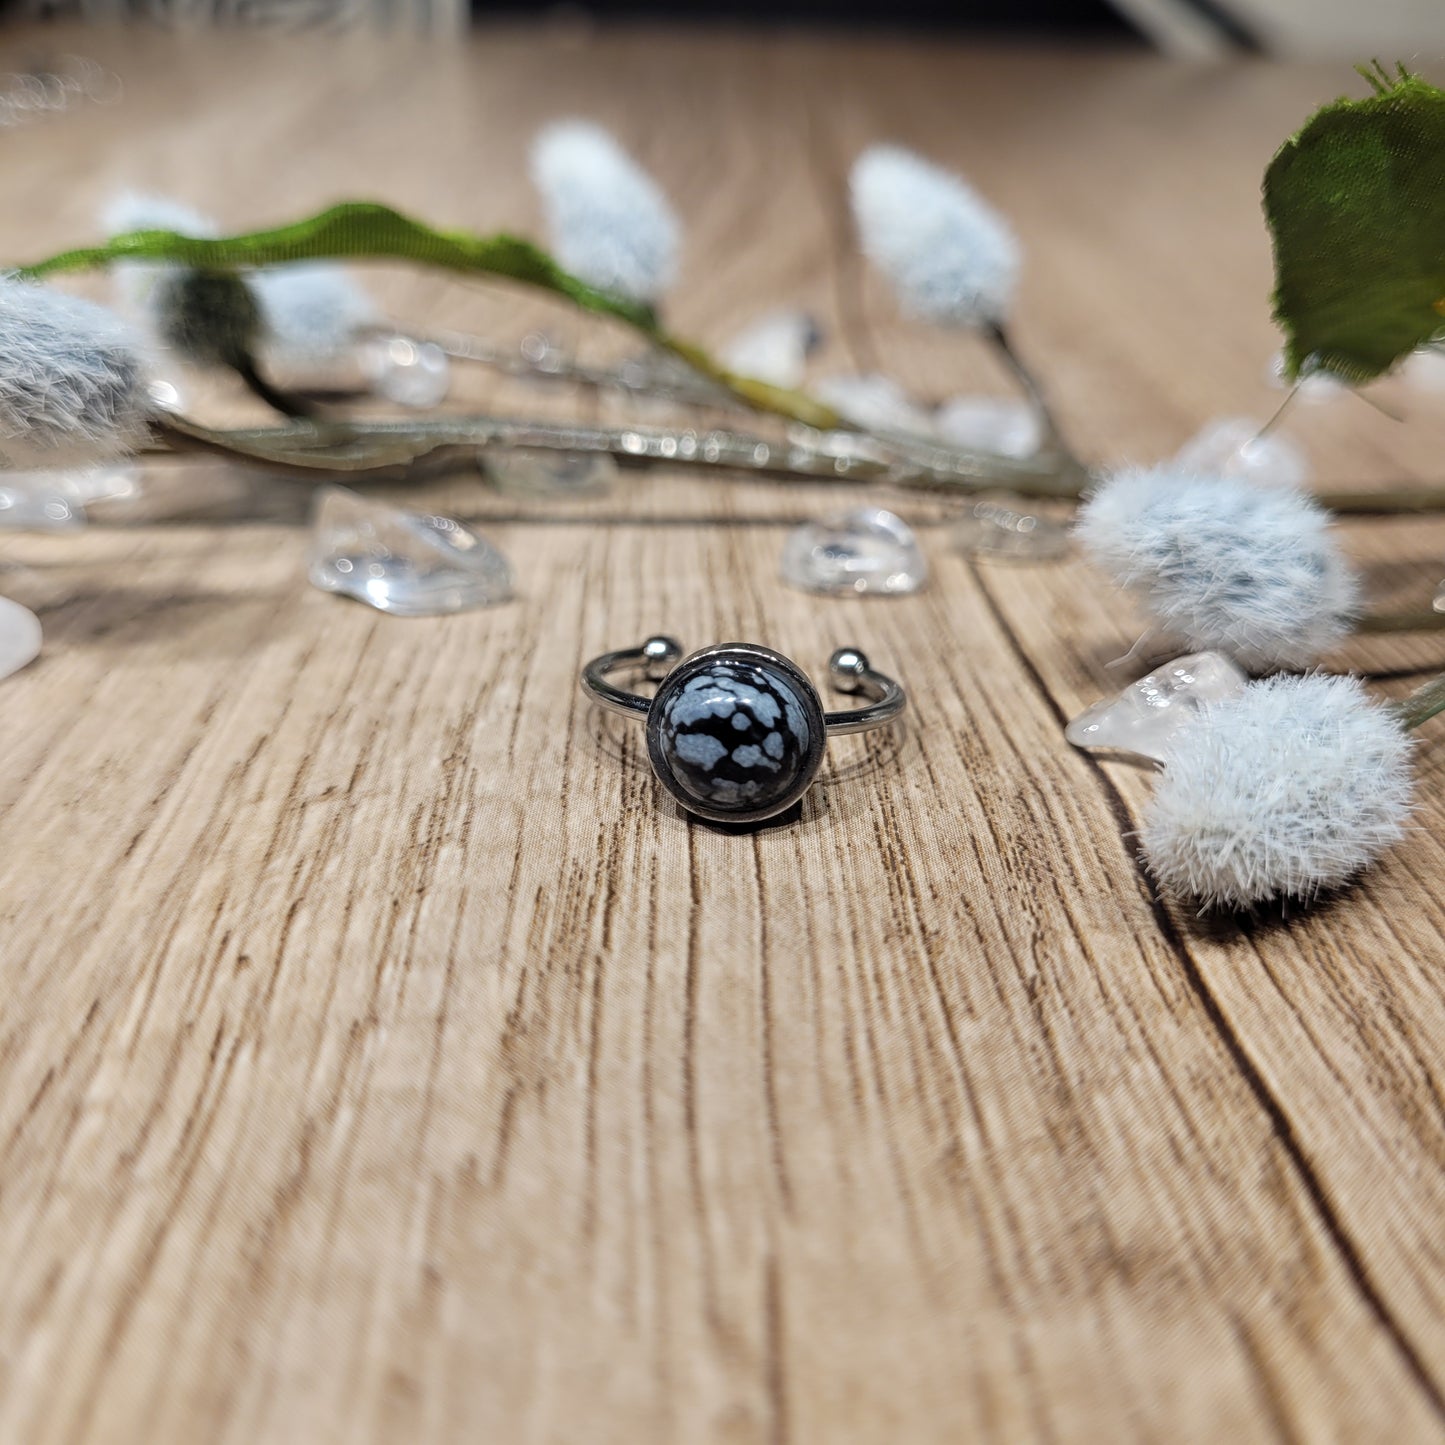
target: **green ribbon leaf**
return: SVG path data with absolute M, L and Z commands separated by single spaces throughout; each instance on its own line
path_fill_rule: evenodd
M 104 245 L 70 250 L 18 269 L 19 275 L 33 279 L 127 261 L 168 262 L 199 269 L 261 267 L 320 259 L 403 260 L 463 273 L 495 276 L 542 288 L 568 299 L 589 312 L 619 318 L 755 407 L 825 430 L 843 425 L 837 412 L 804 394 L 731 373 L 694 345 L 664 333 L 652 308 L 605 293 L 570 274 L 533 243 L 504 233 L 487 236 L 433 228 L 384 205 L 371 202 L 344 202 L 309 218 L 285 226 L 216 239 L 200 239 L 157 229 L 118 235 Z
M 1264 207 L 1273 238 L 1276 276 L 1273 312 L 1284 333 L 1286 373 L 1292 380 L 1319 368 L 1358 384 L 1378 377 L 1445 327 L 1445 93 L 1403 69 L 1393 77 L 1378 66 L 1365 73 L 1376 93 L 1363 100 L 1341 99 L 1319 110 L 1275 156 L 1264 178 Z
M 377 202 L 345 202 L 291 225 L 216 239 L 199 239 L 157 229 L 118 235 L 104 245 L 71 250 L 19 269 L 21 275 L 36 279 L 59 272 L 87 269 L 123 261 L 171 262 L 201 269 L 268 266 L 317 259 L 405 260 L 464 273 L 495 275 L 546 289 L 569 299 L 588 310 L 618 318 L 650 334 L 657 332 L 657 321 L 650 308 L 604 293 L 568 273 L 533 243 L 504 233 L 488 236 L 436 229 Z

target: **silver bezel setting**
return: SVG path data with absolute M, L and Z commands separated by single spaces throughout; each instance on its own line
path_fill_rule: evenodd
M 650 762 L 659 781 L 689 814 L 715 823 L 744 824 L 763 822 L 788 810 L 796 804 L 811 785 L 821 767 L 826 745 L 825 713 L 819 693 L 808 677 L 788 657 L 757 644 L 731 643 L 708 646 L 687 656 L 667 674 L 650 703 L 646 720 L 646 741 Z M 726 809 L 702 804 L 680 786 L 664 751 L 661 736 L 663 704 L 692 678 L 721 659 L 759 666 L 778 672 L 793 686 L 806 713 L 809 727 L 809 745 L 797 781 L 786 795 L 762 807 Z

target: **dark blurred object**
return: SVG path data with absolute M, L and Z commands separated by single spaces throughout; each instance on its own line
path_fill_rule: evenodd
M 1116 39 L 1138 36 L 1136 31 L 1107 0 L 890 0 L 886 5 L 874 0 L 590 0 L 586 3 L 559 5 L 556 0 L 472 0 L 472 13 L 476 19 L 562 16 L 602 20 L 656 19 L 709 21 L 732 20 L 833 25 L 1027 32 L 1049 31 L 1068 34 L 1090 34 Z

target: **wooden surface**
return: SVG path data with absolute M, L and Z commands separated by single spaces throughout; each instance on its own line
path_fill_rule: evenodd
M 1136 863 L 1133 830 L 1152 775 L 1067 748 L 1061 722 L 1112 686 L 1138 621 L 1080 562 L 992 569 L 952 554 L 938 505 L 888 497 L 923 527 L 934 585 L 901 602 L 815 601 L 775 580 L 785 525 L 835 505 L 828 489 L 630 477 L 606 500 L 568 507 L 501 498 L 458 475 L 425 495 L 480 522 L 517 564 L 516 602 L 448 620 L 394 621 L 306 587 L 302 495 L 187 465 L 81 536 L 0 539 L 0 589 L 42 613 L 46 654 L 0 692 L 0 1440 L 24 1445 L 383 1442 L 1417 1441 L 1445 1434 L 1445 994 L 1441 984 L 1444 767 L 1438 728 L 1422 742 L 1419 828 L 1356 889 L 1309 912 L 1211 924 L 1157 901 Z M 1269 414 L 1268 252 L 1255 201 L 1264 160 L 1311 105 L 1351 85 L 1342 70 L 1176 69 L 1154 60 L 825 41 L 500 34 L 442 52 L 331 41 L 282 52 L 260 40 L 29 33 L 5 40 L 10 65 L 53 43 L 98 56 L 125 79 L 126 100 L 4 134 L 4 260 L 89 238 L 99 203 L 124 182 L 170 191 L 238 226 L 285 218 L 340 195 L 375 194 L 443 222 L 535 228 L 522 153 L 537 123 L 566 111 L 611 123 L 676 197 L 689 237 L 675 323 L 711 341 L 782 301 L 815 308 L 831 336 L 819 371 L 884 365 L 930 396 L 1004 385 L 972 345 L 905 324 L 853 255 L 841 178 L 862 143 L 890 137 L 963 167 L 1015 220 L 1030 257 L 1017 327 L 1081 452 L 1099 460 L 1163 456 L 1215 414 Z M 740 837 L 689 825 L 657 795 L 636 731 L 586 708 L 574 690 L 581 661 L 664 626 L 692 645 L 734 637 L 769 642 L 813 667 L 846 641 L 907 681 L 916 708 L 898 735 L 839 740 L 798 824 Z M 1440 401 L 1402 392 L 1408 427 L 1347 398 L 1291 417 L 1323 484 L 1441 478 Z M 581 324 L 516 294 L 389 274 L 375 283 L 400 314 L 517 334 L 539 316 L 575 337 Z M 1379 598 L 1420 603 L 1444 572 L 1445 523 L 1370 521 L 1348 531 Z M 1442 664 L 1445 644 L 1426 636 L 1351 646 L 1334 662 L 1394 677 Z M 475 376 L 469 399 L 499 405 L 495 384 Z

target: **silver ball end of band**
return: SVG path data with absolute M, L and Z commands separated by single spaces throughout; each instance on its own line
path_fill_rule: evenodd
M 647 639 L 642 648 L 645 674 L 651 681 L 661 681 L 683 656 L 683 646 L 675 639 L 665 635 L 657 635 Z
M 869 661 L 865 654 L 854 648 L 845 647 L 834 651 L 829 662 L 829 672 L 835 690 L 849 694 L 857 693 L 861 689 L 863 675 L 869 670 Z

